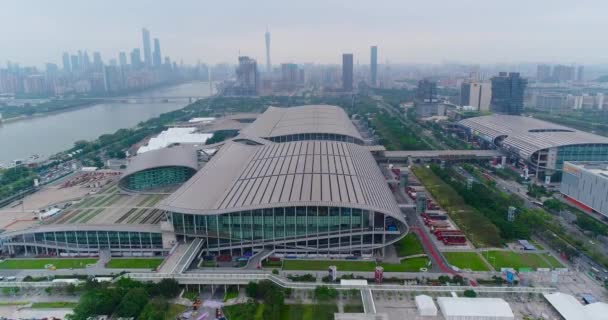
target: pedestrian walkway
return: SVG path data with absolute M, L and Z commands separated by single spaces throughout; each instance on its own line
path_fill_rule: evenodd
M 265 259 L 274 253 L 274 250 L 268 249 L 269 248 L 264 248 L 263 250 L 257 253 L 249 259 L 247 264 L 246 269 L 258 269 L 258 267 L 261 267 L 261 261 Z
M 372 291 L 369 289 L 362 289 L 361 292 L 361 296 L 363 305 L 364 313 L 370 314 L 374 314 L 376 313 L 376 309 L 375 304 L 373 298 Z

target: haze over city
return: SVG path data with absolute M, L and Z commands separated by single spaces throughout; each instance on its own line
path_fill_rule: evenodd
M 369 44 L 381 46 L 380 63 L 439 63 L 447 61 L 469 63 L 552 62 L 598 64 L 608 62 L 605 53 L 608 49 L 608 42 L 602 41 L 601 32 L 607 26 L 604 13 L 608 11 L 607 1 L 524 1 L 480 1 L 476 0 L 454 1 L 331 1 L 315 0 L 295 3 L 277 0 L 256 2 L 248 1 L 182 1 L 171 3 L 156 1 L 68 1 L 64 2 L 24 0 L 20 1 L 3 1 L 0 13 L 0 38 L 3 44 L 0 53 L 0 61 L 11 61 L 26 65 L 42 66 L 46 62 L 59 63 L 62 52 L 83 49 L 101 52 L 103 57 L 117 56 L 118 52 L 139 45 L 141 26 L 145 27 L 162 40 L 167 55 L 191 64 L 200 60 L 206 63 L 233 62 L 239 53 L 263 60 L 264 54 L 263 34 L 268 27 L 273 35 L 273 60 L 338 64 L 340 52 L 353 52 L 357 63 L 366 63 Z
M 142 320 L 605 320 L 608 313 L 608 98 L 608 44 L 605 40 L 607 1 L 516 0 L 410 0 L 204 1 L 83 0 L 77 1 L 4 1 L 0 9 L 0 319 Z

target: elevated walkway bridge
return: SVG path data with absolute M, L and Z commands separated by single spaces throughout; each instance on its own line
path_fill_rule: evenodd
M 314 290 L 320 283 L 311 283 L 293 282 L 282 277 L 267 273 L 220 273 L 210 272 L 208 273 L 192 273 L 174 274 L 152 273 L 130 273 L 122 276 L 141 281 L 150 281 L 157 282 L 165 278 L 172 278 L 184 285 L 245 285 L 252 281 L 257 282 L 264 280 L 268 280 L 282 287 L 287 288 L 305 290 Z M 502 293 L 506 294 L 511 293 L 549 293 L 556 292 L 556 288 L 544 287 L 488 287 L 478 286 L 474 287 L 470 286 L 429 286 L 386 284 L 377 284 L 357 285 L 329 284 L 323 283 L 323 285 L 332 287 L 338 290 L 350 290 L 354 289 L 359 290 L 386 291 L 413 292 L 463 292 L 469 289 L 475 290 L 476 292 L 495 293 Z
M 434 160 L 454 161 L 471 160 L 484 160 L 491 159 L 495 157 L 500 157 L 504 154 L 497 150 L 422 150 L 404 151 L 400 150 L 398 151 L 382 151 L 374 152 L 377 161 L 382 162 L 406 162 L 419 160 L 423 161 Z

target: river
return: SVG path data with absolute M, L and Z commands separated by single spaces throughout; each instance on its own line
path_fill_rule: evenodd
M 188 98 L 210 96 L 210 87 L 208 82 L 192 82 L 174 86 L 155 89 L 129 96 L 131 103 L 125 102 L 109 102 L 101 103 L 60 113 L 0 124 L 0 163 L 8 164 L 11 160 L 26 159 L 35 154 L 46 157 L 72 147 L 75 141 L 82 140 L 92 140 L 103 134 L 112 133 L 119 129 L 132 127 L 141 122 L 157 116 L 163 113 L 179 109 L 188 105 Z M 161 97 L 171 97 L 168 102 L 162 102 L 161 99 L 148 101 L 136 98 L 148 98 Z

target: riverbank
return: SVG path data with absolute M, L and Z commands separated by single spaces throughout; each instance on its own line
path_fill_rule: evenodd
M 4 118 L 0 121 L 0 125 L 5 124 L 26 120 L 29 120 L 42 117 L 50 116 L 62 113 L 76 110 L 91 107 L 95 105 L 104 102 L 100 97 L 100 100 L 95 100 L 84 102 L 80 104 L 69 107 L 64 108 L 57 110 L 41 113 L 37 113 L 30 115 L 22 115 L 9 118 Z
M 0 120 L 0 125 L 7 124 L 19 121 L 35 119 L 36 118 L 54 115 L 79 109 L 91 107 L 97 104 L 116 102 L 116 99 L 122 99 L 127 100 L 139 97 L 145 96 L 146 93 L 152 93 L 157 91 L 168 90 L 172 88 L 191 83 L 197 83 L 195 82 L 180 82 L 178 83 L 167 84 L 154 86 L 143 89 L 132 90 L 127 92 L 122 92 L 112 95 L 93 97 L 76 97 L 71 99 L 61 100 L 54 100 L 57 102 L 65 102 L 76 101 L 85 99 L 88 100 L 72 106 L 60 107 L 59 109 L 46 112 L 35 113 L 30 115 L 20 115 L 6 118 L 6 117 Z
M 143 103 L 131 103 L 119 101 L 115 98 L 102 102 L 96 101 L 94 104 L 71 109 L 65 112 L 49 113 L 6 122 L 0 126 L 0 145 L 4 148 L 0 155 L 0 162 L 9 163 L 16 159 L 25 159 L 34 154 L 44 157 L 72 148 L 75 142 L 81 140 L 93 140 L 104 134 L 109 134 L 124 128 L 131 128 L 143 121 L 160 116 L 161 114 L 180 109 L 188 105 L 188 97 L 194 97 L 201 98 L 210 96 L 209 82 L 190 82 L 183 84 L 165 87 L 138 94 L 144 99 Z M 160 97 L 184 97 L 178 101 L 174 100 L 167 102 L 161 101 Z

